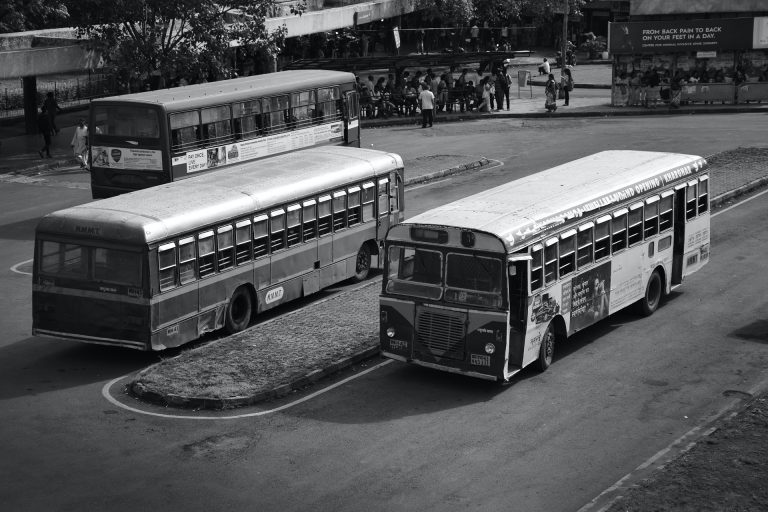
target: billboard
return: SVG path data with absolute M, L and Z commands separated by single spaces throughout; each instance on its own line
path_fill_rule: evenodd
M 756 47 L 768 47 L 768 27 L 764 18 L 740 18 L 631 22 L 609 23 L 609 52 L 614 55 L 652 53 L 687 52 L 738 50 L 752 49 Z M 766 44 L 766 46 L 755 46 L 755 43 Z

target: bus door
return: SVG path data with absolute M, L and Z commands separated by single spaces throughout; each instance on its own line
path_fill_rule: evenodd
M 685 219 L 686 199 L 686 184 L 681 184 L 675 187 L 674 212 L 673 258 L 672 277 L 671 281 L 673 286 L 678 285 L 682 283 L 683 267 L 683 262 L 685 246 L 685 235 L 686 223 Z
M 377 205 L 378 219 L 377 223 L 378 227 L 378 239 L 383 239 L 390 227 L 391 223 L 391 214 L 393 210 L 393 204 L 390 198 L 391 194 L 397 192 L 396 189 L 393 193 L 393 184 L 389 177 L 385 177 L 378 180 L 378 196 Z
M 517 254 L 509 257 L 507 263 L 508 296 L 509 300 L 508 315 L 509 332 L 508 343 L 508 371 L 522 368 L 525 343 L 525 335 L 527 328 L 529 287 L 528 282 L 528 272 L 531 256 L 527 254 Z
M 345 131 L 344 135 L 346 144 L 351 146 L 360 147 L 360 121 L 359 117 L 360 113 L 359 98 L 357 91 L 349 91 L 344 93 L 344 105 Z

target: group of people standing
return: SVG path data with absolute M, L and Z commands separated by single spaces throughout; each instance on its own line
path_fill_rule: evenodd
M 43 139 L 44 145 L 38 152 L 41 158 L 51 158 L 52 137 L 61 132 L 56 123 L 56 115 L 62 111 L 55 98 L 53 92 L 48 92 L 38 115 L 38 130 Z M 73 151 L 74 156 L 81 168 L 87 168 L 88 156 L 88 128 L 84 118 L 80 118 L 74 132 L 70 145 Z
M 571 69 L 567 67 L 563 67 L 561 72 L 560 83 L 556 82 L 555 77 L 553 73 L 549 73 L 547 81 L 545 85 L 545 109 L 549 112 L 554 112 L 557 108 L 557 99 L 564 99 L 563 106 L 569 106 L 570 94 L 574 86 L 574 81 Z

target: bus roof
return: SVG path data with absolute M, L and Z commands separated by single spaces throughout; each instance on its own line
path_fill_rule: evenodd
M 417 224 L 458 227 L 491 233 L 502 239 L 508 251 L 516 250 L 546 235 L 549 230 L 560 227 L 566 223 L 579 223 L 582 217 L 631 199 L 656 190 L 661 191 L 671 183 L 694 175 L 705 168 L 707 162 L 699 156 L 672 153 L 614 150 L 597 153 L 505 184 L 430 210 L 414 217 L 400 225 Z
M 47 215 L 38 223 L 37 232 L 136 244 L 149 244 L 196 230 L 202 227 L 247 216 L 259 210 L 267 211 L 271 208 L 328 191 L 348 183 L 370 180 L 404 166 L 400 155 L 374 150 L 335 146 L 322 146 L 228 167 L 219 171 L 65 209 Z
M 270 96 L 303 90 L 309 87 L 323 87 L 354 82 L 355 78 L 353 73 L 328 70 L 299 70 L 295 71 L 285 71 L 165 89 L 94 99 L 92 105 L 97 106 L 103 103 L 134 103 L 138 105 L 163 105 L 167 110 L 172 111 L 198 107 L 202 104 L 223 104 L 255 96 Z

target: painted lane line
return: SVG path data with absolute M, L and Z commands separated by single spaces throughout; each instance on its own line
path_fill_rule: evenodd
M 343 385 L 344 384 L 393 362 L 392 360 L 386 360 L 374 366 L 299 399 L 276 408 L 268 410 L 250 413 L 225 416 L 192 416 L 167 414 L 145 411 L 126 405 L 119 401 L 111 395 L 110 390 L 113 385 L 132 374 L 127 374 L 112 380 L 105 384 L 102 389 L 102 396 L 114 405 L 120 408 L 139 414 L 157 417 L 173 419 L 210 420 L 230 420 L 264 416 L 287 409 L 300 404 Z
M 32 273 L 19 270 L 19 266 L 20 267 L 33 261 L 33 259 L 28 259 L 30 260 L 23 261 L 14 265 L 10 268 L 11 271 L 22 275 L 32 275 Z

